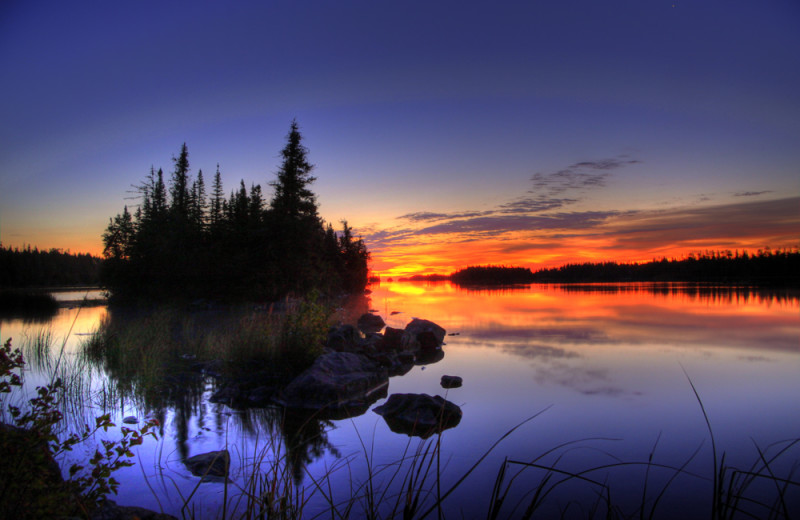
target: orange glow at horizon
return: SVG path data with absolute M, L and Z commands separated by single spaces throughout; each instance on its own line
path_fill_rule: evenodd
M 508 247 L 508 241 L 495 239 L 467 243 L 409 244 L 400 245 L 373 252 L 370 266 L 373 275 L 385 278 L 399 278 L 417 275 L 448 275 L 456 271 L 470 266 L 487 265 L 500 265 L 529 268 L 533 271 L 571 264 L 608 262 L 627 263 L 643 263 L 664 258 L 671 259 L 683 259 L 690 255 L 706 252 L 728 251 L 752 254 L 767 247 L 774 249 L 795 249 L 798 242 L 760 240 L 756 239 L 735 241 L 711 240 L 706 244 L 676 244 L 638 249 L 613 247 L 610 241 L 582 239 L 567 240 L 560 246 L 547 249 L 538 249 L 534 244 L 516 251 Z
M 763 248 L 796 250 L 800 241 L 800 197 L 790 197 L 778 200 L 723 204 L 714 206 L 691 206 L 654 210 L 636 210 L 602 214 L 599 218 L 583 217 L 580 213 L 536 217 L 522 224 L 501 214 L 492 217 L 439 219 L 433 224 L 409 222 L 386 229 L 372 240 L 369 233 L 363 238 L 372 255 L 371 269 L 374 275 L 396 278 L 424 274 L 446 275 L 471 265 L 503 265 L 529 268 L 533 271 L 570 264 L 607 262 L 639 263 L 662 259 L 681 259 L 693 254 L 724 251 L 756 253 Z M 533 229 L 525 229 L 529 223 Z

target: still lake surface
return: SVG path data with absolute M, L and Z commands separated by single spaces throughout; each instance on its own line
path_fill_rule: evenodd
M 448 330 L 443 359 L 390 379 L 388 392 L 438 394 L 459 405 L 464 413 L 459 425 L 441 434 L 441 491 L 446 492 L 503 435 L 528 417 L 540 414 L 505 437 L 444 502 L 447 518 L 485 518 L 497 473 L 505 458 L 542 464 L 573 473 L 622 462 L 628 463 L 582 475 L 610 486 L 613 504 L 627 515 L 637 515 L 647 481 L 646 505 L 650 508 L 676 471 L 633 464 L 646 461 L 684 469 L 659 500 L 656 517 L 709 517 L 713 461 L 709 431 L 689 377 L 700 397 L 712 427 L 718 456 L 725 452 L 726 464 L 745 469 L 758 462 L 760 449 L 770 456 L 800 435 L 800 299 L 797 292 L 659 284 L 593 285 L 536 285 L 500 289 L 462 288 L 448 283 L 385 282 L 341 315 L 352 317 L 368 308 L 378 312 L 391 327 L 402 328 L 414 317 L 432 320 Z M 217 518 L 222 508 L 226 488 L 220 480 L 200 483 L 180 461 L 186 456 L 227 448 L 231 453 L 231 484 L 227 491 L 229 513 L 256 459 L 268 466 L 276 450 L 263 450 L 273 439 L 302 439 L 296 427 L 284 423 L 277 409 L 236 410 L 207 401 L 215 389 L 211 380 L 183 406 L 159 411 L 139 409 L 135 398 L 110 403 L 97 397 L 107 385 L 101 367 L 84 373 L 92 393 L 75 413 L 90 417 L 111 409 L 119 426 L 124 416 L 155 414 L 161 421 L 161 438 L 147 441 L 137 452 L 137 464 L 115 474 L 122 483 L 116 502 L 202 518 Z M 331 493 L 337 503 L 351 498 L 353 488 L 366 481 L 366 457 L 374 470 L 389 466 L 372 481 L 387 486 L 395 464 L 424 441 L 391 432 L 382 418 L 370 410 L 362 415 L 348 420 L 316 421 L 313 435 L 293 450 L 294 472 L 309 501 L 304 512 L 308 518 L 328 508 L 323 494 Z M 13 319 L 0 320 L 0 335 L 19 348 L 46 328 L 59 344 L 66 338 L 66 363 L 75 362 L 82 341 L 94 331 L 107 312 L 103 305 L 65 306 L 46 324 Z M 585 518 L 598 501 L 597 486 L 574 478 L 554 488 L 535 517 L 548 518 L 567 510 L 567 517 Z M 520 516 L 511 508 L 541 481 L 544 472 L 528 468 L 515 480 L 501 517 Z M 800 461 L 797 445 L 771 465 L 783 477 Z M 790 511 L 800 512 L 800 487 L 788 486 L 785 497 Z M 28 383 L 45 380 L 46 364 L 29 364 Z M 441 375 L 462 376 L 464 387 L 447 390 L 440 387 Z M 78 458 L 94 451 L 89 445 L 71 456 Z M 324 493 L 313 486 L 312 478 L 325 481 Z M 356 503 L 351 517 L 361 517 L 361 505 Z M 762 489 L 765 498 L 775 486 L 774 482 Z M 190 505 L 182 510 L 185 499 L 191 495 Z M 760 498 L 758 483 L 751 490 Z

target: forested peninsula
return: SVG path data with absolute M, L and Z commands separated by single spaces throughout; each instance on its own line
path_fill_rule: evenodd
M 254 184 L 248 189 L 242 180 L 237 190 L 225 195 L 218 165 L 208 194 L 202 169 L 195 176 L 190 173 L 188 148 L 184 142 L 169 178 L 165 181 L 163 171 L 152 169 L 136 190 L 140 203 L 133 213 L 126 207 L 110 221 L 103 235 L 104 255 L 101 281 L 115 299 L 140 299 L 155 300 L 197 298 L 225 300 L 273 300 L 289 294 L 304 294 L 313 290 L 328 294 L 363 290 L 367 282 L 369 253 L 362 240 L 355 236 L 345 220 L 339 232 L 319 217 L 316 197 L 309 187 L 316 180 L 297 122 L 293 120 L 281 155 L 282 161 L 271 186 L 274 192 L 270 201 L 266 202 L 260 185 Z
M 565 283 L 674 282 L 749 284 L 769 286 L 800 287 L 800 250 L 764 248 L 753 254 L 746 251 L 715 251 L 700 253 L 693 253 L 682 259 L 663 259 L 642 263 L 623 263 L 611 262 L 568 264 L 560 267 L 543 269 L 533 272 L 530 268 L 499 266 L 471 266 L 452 273 L 449 277 L 451 281 L 461 285 L 484 284 Z

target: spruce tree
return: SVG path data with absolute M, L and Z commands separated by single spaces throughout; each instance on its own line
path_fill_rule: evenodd
M 189 201 L 190 197 L 189 188 L 189 170 L 188 149 L 186 143 L 183 143 L 179 157 L 173 157 L 173 161 L 175 165 L 172 177 L 171 186 L 171 207 L 176 214 L 182 217 L 188 217 Z
M 302 143 L 302 139 L 297 122 L 294 120 L 291 125 L 286 145 L 281 152 L 283 161 L 277 174 L 277 180 L 269 184 L 275 189 L 271 205 L 273 211 L 279 218 L 300 219 L 306 217 L 317 217 L 316 197 L 308 186 L 317 179 L 310 174 L 315 166 L 307 161 L 308 150 Z
M 218 163 L 214 178 L 211 198 L 210 211 L 210 222 L 212 229 L 218 228 L 223 219 L 224 214 L 223 209 L 225 201 L 219 165 Z

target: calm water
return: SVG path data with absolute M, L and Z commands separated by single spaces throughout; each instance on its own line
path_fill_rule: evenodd
M 442 434 L 441 486 L 444 493 L 506 432 L 528 417 L 540 414 L 505 438 L 445 502 L 447 517 L 485 517 L 497 472 L 504 458 L 536 462 L 572 473 L 618 462 L 645 462 L 652 453 L 654 463 L 677 467 L 687 463 L 686 472 L 673 482 L 659 503 L 660 516 L 708 517 L 712 461 L 710 435 L 688 377 L 692 381 L 709 416 L 719 455 L 724 451 L 729 465 L 747 468 L 758 460 L 757 446 L 772 454 L 771 444 L 800 437 L 800 307 L 797 293 L 766 293 L 745 289 L 699 289 L 677 285 L 569 286 L 538 285 L 505 290 L 466 290 L 446 283 L 422 284 L 403 282 L 375 286 L 368 302 L 360 303 L 379 312 L 390 326 L 402 328 L 413 316 L 435 321 L 448 331 L 443 359 L 390 380 L 389 393 L 439 393 L 463 408 L 462 423 Z M 139 464 L 117 474 L 123 484 L 117 502 L 161 509 L 180 517 L 183 498 L 195 492 L 191 502 L 195 516 L 212 518 L 218 516 L 225 491 L 222 482 L 200 482 L 181 464 L 182 457 L 227 447 L 233 456 L 228 503 L 271 438 L 301 439 L 300 420 L 282 418 L 279 410 L 236 411 L 206 401 L 214 388 L 208 381 L 198 396 L 159 414 L 164 431 L 159 441 L 149 441 L 138 451 Z M 415 450 L 420 440 L 391 432 L 379 415 L 371 412 L 349 420 L 310 423 L 316 435 L 290 452 L 294 470 L 311 496 L 306 516 L 325 509 L 323 495 L 310 484 L 324 475 L 336 502 L 349 498 L 352 488 L 365 480 L 365 450 L 376 470 L 401 459 L 405 449 Z M 611 484 L 612 500 L 627 515 L 639 514 L 646 467 L 629 464 L 584 474 L 588 478 Z M 573 479 L 552 491 L 538 515 L 545 519 L 566 509 L 569 516 L 583 518 L 597 501 L 595 486 Z M 73 323 L 66 351 L 73 354 L 107 311 L 101 305 L 87 308 L 64 308 L 47 326 L 59 343 Z M 2 338 L 13 337 L 15 346 L 36 335 L 44 325 L 16 320 L 0 322 Z M 514 481 L 510 505 L 538 484 L 544 473 L 528 469 Z M 648 478 L 648 508 L 674 472 L 651 469 Z M 98 370 L 88 383 L 96 392 L 86 416 L 98 413 L 104 404 L 97 390 L 103 388 L 103 374 Z M 136 408 L 136 403 L 123 400 L 112 405 L 116 418 L 153 412 Z M 800 462 L 797 446 L 774 463 L 774 469 L 785 476 L 792 465 Z M 447 391 L 438 385 L 443 374 L 462 376 L 465 386 Z M 800 506 L 800 487 L 790 487 L 786 497 L 796 514 Z M 385 484 L 393 472 L 386 470 L 373 480 Z M 519 516 L 508 507 L 501 516 Z

